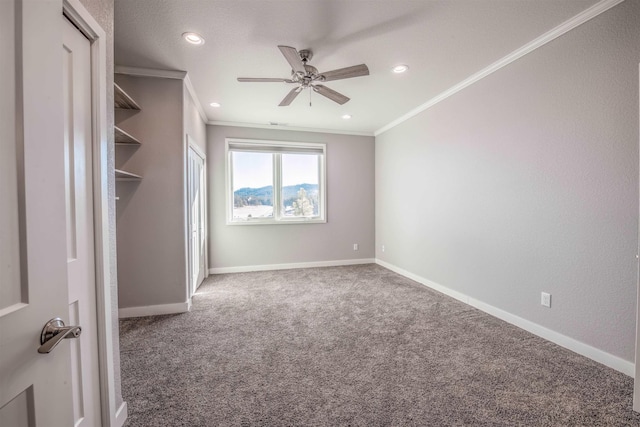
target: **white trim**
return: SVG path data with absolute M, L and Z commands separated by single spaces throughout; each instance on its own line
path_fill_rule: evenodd
M 426 110 L 476 82 L 493 73 L 561 36 L 622 2 L 623 0 L 602 0 L 556 27 L 483 69 L 474 74 L 400 117 L 387 124 L 374 132 L 374 136 L 378 136 L 383 133 Z
M 110 262 L 110 254 L 111 236 L 109 232 L 109 184 L 110 175 L 108 169 L 107 107 L 106 34 L 102 28 L 78 0 L 63 0 L 63 12 L 72 23 L 90 40 L 91 72 L 93 176 L 95 266 L 96 282 L 96 305 L 101 413 L 103 426 L 117 426 L 113 331 L 112 326 L 112 304 Z
M 114 69 L 114 73 L 140 77 L 147 77 L 162 78 L 184 80 L 187 74 L 187 71 L 175 70 L 167 70 L 159 69 L 143 68 L 115 65 Z
M 296 224 L 315 224 L 327 222 L 326 171 L 326 143 L 299 142 L 236 138 L 225 138 L 225 148 L 226 170 L 225 178 L 226 204 L 226 225 L 273 225 Z M 259 150 L 272 155 L 273 165 L 272 169 L 273 179 L 273 198 L 272 202 L 274 215 L 270 218 L 233 219 L 234 195 L 232 182 L 233 172 L 233 164 L 230 153 L 244 150 Z M 280 152 L 277 148 L 284 148 L 289 147 L 291 152 L 296 152 L 296 149 L 305 151 L 318 155 L 318 169 L 319 175 L 318 188 L 319 194 L 318 198 L 320 207 L 318 217 L 287 217 L 283 215 L 281 196 L 282 189 L 281 180 L 282 175 L 281 154 L 287 152 L 287 150 Z
M 128 416 L 128 409 L 127 404 L 126 402 L 122 402 L 122 403 L 116 412 L 115 416 L 115 420 L 114 427 L 120 427 L 124 426 L 124 424 Z
M 470 297 L 468 304 L 484 312 L 518 327 L 579 354 L 625 374 L 632 377 L 635 370 L 634 363 L 626 360 L 550 329 L 533 322 L 510 313 Z
M 161 315 L 181 313 L 189 312 L 191 308 L 191 304 L 189 300 L 184 302 L 178 303 L 145 306 L 131 307 L 119 308 L 119 319 L 137 317 Z
M 209 273 L 209 243 L 209 220 L 208 222 L 209 215 L 208 198 L 206 195 L 208 195 L 208 173 L 207 158 L 205 153 L 201 153 L 203 154 L 202 158 L 204 159 L 203 165 L 204 163 L 204 178 L 203 189 L 205 196 L 204 213 L 204 232 L 205 238 L 204 253 L 205 271 L 204 278 L 202 282 L 196 286 L 196 290 L 204 281 L 208 277 Z M 199 147 L 195 147 L 197 152 L 200 150 Z
M 205 162 L 206 164 L 206 155 L 198 145 L 194 138 L 192 137 L 188 134 L 186 134 L 188 142 L 188 148 L 192 148 L 197 155 L 202 158 Z
M 300 127 L 291 127 L 283 125 L 220 121 L 207 119 L 206 114 L 186 72 L 122 66 L 115 65 L 115 73 L 139 76 L 183 79 L 188 90 L 194 101 L 203 120 L 208 125 L 227 126 L 245 128 L 275 129 L 292 131 L 324 133 L 343 135 L 370 136 L 377 136 L 428 109 L 458 92 L 482 79 L 572 30 L 582 24 L 594 18 L 624 1 L 625 0 L 602 0 L 535 39 L 441 93 L 384 126 L 372 132 L 368 131 L 355 131 Z
M 640 276 L 639 272 L 640 264 L 638 264 L 640 257 L 640 246 L 636 256 L 637 261 L 636 270 L 636 287 L 637 291 L 636 302 L 636 331 L 635 354 L 635 365 L 640 367 Z M 633 411 L 640 412 L 640 370 L 636 370 L 634 377 Z M 640 78 L 640 64 L 639 66 L 639 80 Z M 640 242 L 640 233 L 639 235 L 639 244 Z M 638 118 L 640 119 L 640 114 Z
M 190 190 L 189 182 L 191 178 L 191 166 L 189 150 L 192 150 L 202 161 L 203 187 L 199 190 L 205 195 L 202 209 L 204 218 L 203 222 L 204 242 L 208 241 L 207 219 L 206 186 L 207 177 L 206 172 L 206 154 L 201 150 L 192 136 L 187 133 L 185 138 L 187 142 L 187 149 L 185 171 L 186 182 L 185 193 L 185 206 L 186 210 L 185 231 L 187 237 L 186 241 L 187 263 L 187 296 L 190 302 L 193 295 L 197 289 L 208 275 L 208 245 L 204 244 L 204 252 L 203 256 L 204 262 L 204 267 L 203 280 L 194 286 L 193 280 L 192 263 L 192 245 L 191 240 L 192 234 L 190 224 L 192 217 L 190 198 L 189 196 Z
M 184 78 L 184 82 L 185 86 L 195 105 L 201 117 L 202 121 L 206 124 L 209 120 L 197 95 L 190 79 L 188 73 Z
M 340 130 L 316 128 L 296 127 L 281 125 L 259 124 L 254 123 L 232 122 L 211 120 L 206 123 L 209 125 L 224 126 L 244 128 L 249 128 L 272 129 L 292 131 L 307 132 L 324 133 L 342 135 L 369 136 L 374 136 L 374 132 L 364 131 L 356 131 Z
M 365 259 L 336 260 L 328 261 L 318 261 L 312 262 L 292 263 L 280 264 L 260 265 L 229 267 L 209 268 L 209 274 L 217 274 L 236 273 L 247 272 L 264 271 L 279 270 L 296 269 L 322 267 L 346 266 L 351 265 L 372 264 L 377 261 L 373 258 L 369 258 Z
M 209 120 L 197 95 L 187 72 L 179 70 L 169 70 L 144 68 L 116 65 L 113 70 L 117 74 L 121 74 L 142 77 L 149 77 L 175 79 L 183 80 L 186 88 L 194 103 L 204 123 L 207 124 L 208 120 Z
M 520 328 L 572 351 L 609 367 L 630 376 L 634 375 L 635 367 L 634 363 L 621 358 L 564 335 L 533 322 L 478 300 L 474 298 L 424 278 L 380 259 L 374 261 L 379 265 L 430 288 L 442 293 Z
M 182 213 L 183 233 L 184 265 L 186 268 L 184 272 L 184 292 L 183 296 L 190 307 L 191 295 L 190 262 L 189 257 L 189 244 L 190 238 L 189 221 L 188 184 L 188 158 L 189 144 L 188 140 L 189 136 L 186 132 L 184 138 L 182 147 L 183 151 L 183 162 L 182 166 L 183 170 L 181 175 L 183 183 L 182 193 Z M 183 123 L 184 121 L 184 114 L 187 110 L 183 104 Z

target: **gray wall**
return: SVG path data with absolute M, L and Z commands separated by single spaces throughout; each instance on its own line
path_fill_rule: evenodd
M 113 105 L 113 86 L 114 52 L 113 34 L 114 28 L 114 0 L 79 0 L 105 32 L 106 36 L 106 78 L 107 100 L 107 134 L 108 156 L 107 161 L 110 180 L 108 189 L 109 205 L 109 228 L 110 252 L 109 257 L 112 263 L 108 266 L 112 280 L 110 284 L 112 315 L 112 320 L 114 373 L 116 408 L 122 404 L 119 344 L 118 299 L 116 252 L 116 230 L 115 183 L 113 179 L 114 157 L 114 143 L 113 136 L 114 110 L 109 107 Z
M 117 205 L 119 308 L 181 303 L 186 301 L 186 264 L 184 220 L 184 169 L 183 80 L 116 75 L 116 82 L 137 101 L 143 110 L 137 113 L 116 111 L 116 123 L 123 129 L 140 140 L 143 144 L 138 148 L 118 147 L 115 166 L 140 175 L 144 178 L 138 182 L 117 182 L 117 194 L 120 198 Z
M 206 154 L 206 127 L 205 123 L 200 115 L 196 105 L 193 99 L 186 89 L 184 91 L 184 118 L 185 132 L 192 137 L 201 151 Z
M 357 136 L 265 129 L 218 126 L 209 125 L 207 129 L 208 167 L 209 263 L 209 267 L 215 268 L 374 258 L 374 137 Z M 326 143 L 327 211 L 327 224 L 250 225 L 225 225 L 225 161 L 224 154 L 226 137 L 287 141 Z M 359 243 L 359 251 L 353 251 L 353 243 Z
M 627 1 L 376 138 L 376 256 L 386 262 L 629 361 L 634 360 L 638 218 L 638 65 L 640 61 L 640 1 Z M 540 291 L 552 293 L 552 309 L 540 306 Z

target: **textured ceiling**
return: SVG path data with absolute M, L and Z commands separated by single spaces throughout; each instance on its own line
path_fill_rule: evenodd
M 187 71 L 197 95 L 210 121 L 265 125 L 275 121 L 293 127 L 372 133 L 454 85 L 591 6 L 595 0 L 261 0 L 115 0 L 115 57 L 117 65 L 137 67 Z M 290 77 L 290 68 L 276 45 L 288 45 L 299 49 L 312 49 L 314 56 L 310 64 L 323 71 L 364 63 L 370 68 L 370 76 L 327 82 L 327 86 L 350 97 L 351 101 L 341 106 L 315 93 L 311 95 L 312 107 L 309 106 L 309 91 L 305 91 L 288 107 L 277 106 L 292 87 L 284 83 L 238 83 L 235 77 Z M 190 46 L 181 37 L 182 32 L 197 32 L 207 40 L 203 46 Z M 399 63 L 409 64 L 411 70 L 401 75 L 392 74 L 391 68 Z M 209 107 L 209 102 L 222 103 L 222 108 Z M 352 114 L 352 120 L 342 120 L 341 115 Z

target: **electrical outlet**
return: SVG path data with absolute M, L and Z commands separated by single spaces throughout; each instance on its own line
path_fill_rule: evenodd
M 551 294 L 544 292 L 542 292 L 541 295 L 541 305 L 551 308 Z
M 356 243 L 354 244 L 353 245 L 353 250 L 356 251 L 359 249 L 359 245 Z
M 383 253 L 384 251 L 385 253 L 385 245 L 382 245 L 381 249 Z

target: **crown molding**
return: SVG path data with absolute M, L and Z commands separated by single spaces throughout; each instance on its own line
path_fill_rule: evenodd
M 115 65 L 114 69 L 114 73 L 118 74 L 122 74 L 134 76 L 147 77 L 163 78 L 184 80 L 187 75 L 187 71 L 175 70 L 168 70 L 160 69 L 144 68 L 116 65 Z
M 387 131 L 437 104 L 460 91 L 504 67 L 550 42 L 617 5 L 625 0 L 602 0 L 549 31 L 490 65 L 424 103 L 400 117 L 375 131 L 373 136 L 377 136 Z
M 353 131 L 285 126 L 253 123 L 214 121 L 209 120 L 190 80 L 187 72 L 178 70 L 166 70 L 121 66 L 115 65 L 115 73 L 137 76 L 180 79 L 184 81 L 186 88 L 194 102 L 203 121 L 209 125 L 288 130 L 293 131 L 324 133 L 365 136 L 377 136 L 393 128 L 486 77 L 574 29 L 621 3 L 626 0 L 602 0 L 556 27 L 453 86 L 384 126 L 372 132 Z
M 113 70 L 117 74 L 121 74 L 142 77 L 166 78 L 183 80 L 186 88 L 194 103 L 205 125 L 209 120 L 197 95 L 187 72 L 179 70 L 169 70 L 144 68 L 116 65 Z
M 251 128 L 272 129 L 292 131 L 307 132 L 321 133 L 345 135 L 364 136 L 374 136 L 374 132 L 353 131 L 343 130 L 325 129 L 317 128 L 295 127 L 280 125 L 261 124 L 251 123 L 235 122 L 217 121 L 208 121 L 207 124 L 210 125 L 225 126 L 247 128 Z
M 188 74 L 186 74 L 184 80 L 185 86 L 193 101 L 196 107 L 203 122 L 207 124 L 209 120 L 199 99 L 196 93 Z

